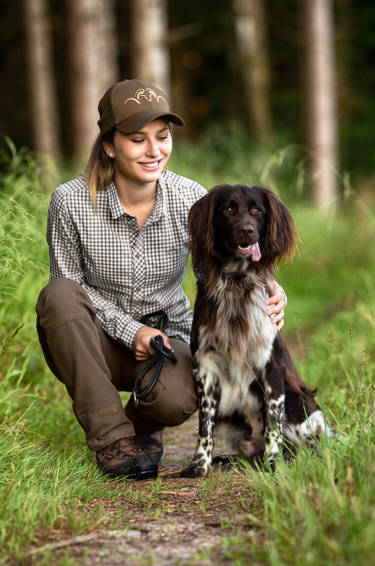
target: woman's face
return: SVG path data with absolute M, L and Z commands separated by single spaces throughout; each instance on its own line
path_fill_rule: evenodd
M 146 125 L 139 131 L 129 134 L 124 134 L 117 130 L 114 135 L 112 144 L 108 142 L 103 142 L 103 146 L 108 155 L 115 159 L 115 177 L 119 176 L 128 181 L 142 185 L 157 181 L 167 162 L 171 153 L 172 147 L 172 141 L 168 121 L 161 119 L 157 119 Z

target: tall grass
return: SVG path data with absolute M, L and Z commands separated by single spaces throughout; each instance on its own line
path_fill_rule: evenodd
M 375 295 L 374 290 L 358 301 L 352 310 L 340 312 L 316 332 L 302 373 L 308 382 L 319 386 L 319 398 L 328 419 L 337 432 L 334 440 L 323 440 L 313 453 L 307 449 L 300 450 L 295 461 L 290 465 L 280 463 L 275 474 L 248 469 L 248 483 L 257 495 L 258 511 L 253 519 L 261 539 L 252 549 L 252 554 L 273 565 L 367 565 L 373 563 L 375 546 L 375 387 L 374 383 L 375 365 L 375 313 L 373 308 Z M 245 558 L 237 564 L 248 564 Z
M 76 531 L 86 525 L 85 512 L 71 515 L 66 514 L 66 505 L 78 505 L 87 498 L 94 498 L 98 484 L 103 485 L 103 480 L 90 463 L 83 445 L 82 435 L 73 418 L 69 403 L 62 386 L 51 376 L 43 361 L 35 329 L 35 305 L 38 293 L 48 281 L 48 251 L 45 241 L 45 223 L 49 196 L 42 182 L 39 166 L 28 152 L 17 153 L 12 146 L 10 154 L 1 156 L 5 170 L 0 179 L 0 416 L 0 548 L 0 562 L 7 551 L 21 557 L 27 543 L 33 540 L 40 529 L 55 526 L 59 523 Z
M 210 186 L 223 181 L 270 184 L 291 202 L 297 201 L 291 208 L 304 241 L 295 262 L 281 268 L 278 277 L 290 297 L 285 326 L 298 332 L 310 355 L 299 363 L 301 373 L 308 382 L 319 387 L 319 399 L 337 433 L 335 440 L 313 453 L 302 450 L 290 466 L 281 464 L 274 475 L 249 470 L 245 481 L 256 487 L 257 503 L 252 519 L 260 536 L 251 539 L 251 557 L 256 553 L 265 564 L 300 564 L 369 563 L 374 546 L 374 428 L 374 301 L 373 276 L 375 264 L 373 216 L 364 214 L 354 199 L 350 200 L 345 211 L 328 221 L 303 202 L 297 185 L 303 177 L 294 151 L 281 150 L 273 154 L 254 150 L 252 161 L 241 137 L 228 149 L 221 138 L 219 148 L 211 147 L 215 135 L 211 133 L 200 147 L 183 145 L 176 153 L 171 167 Z M 0 177 L 0 520 L 0 562 L 8 553 L 22 560 L 32 541 L 40 540 L 47 528 L 76 533 L 101 521 L 101 504 L 86 506 L 87 502 L 97 497 L 118 497 L 118 492 L 96 471 L 93 457 L 86 448 L 82 431 L 74 418 L 65 389 L 46 368 L 36 336 L 34 307 L 39 291 L 48 281 L 48 252 L 45 240 L 45 224 L 50 190 L 58 182 L 42 173 L 30 153 L 16 151 L 10 146 L 12 151 L 1 156 L 5 171 Z M 228 542 L 227 547 L 237 564 L 246 564 L 249 549 Z M 194 297 L 194 281 L 189 268 L 185 283 L 192 301 Z M 222 158 L 218 166 L 215 154 Z

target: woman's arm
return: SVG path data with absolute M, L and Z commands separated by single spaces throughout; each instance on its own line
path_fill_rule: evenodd
M 274 284 L 274 294 L 265 302 L 269 305 L 272 305 L 267 312 L 268 315 L 274 315 L 273 318 L 274 323 L 277 325 L 278 330 L 281 330 L 284 324 L 284 310 L 287 304 L 287 298 L 285 293 L 282 287 L 275 281 Z
M 67 278 L 78 282 L 89 296 L 96 311 L 98 320 L 103 329 L 113 338 L 125 344 L 128 348 L 133 349 L 135 336 L 145 326 L 120 309 L 113 302 L 102 296 L 99 291 L 86 283 L 83 268 L 82 252 L 79 234 L 70 215 L 65 202 L 61 195 L 55 192 L 52 196 L 48 212 L 47 233 L 47 241 L 49 246 L 50 260 L 50 279 Z

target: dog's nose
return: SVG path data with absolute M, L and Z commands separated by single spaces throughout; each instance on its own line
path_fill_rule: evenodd
M 243 224 L 245 225 L 241 226 L 242 231 L 248 235 L 250 235 L 254 234 L 255 230 L 255 227 L 251 224 Z

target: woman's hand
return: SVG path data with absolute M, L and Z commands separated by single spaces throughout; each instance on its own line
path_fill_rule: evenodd
M 268 305 L 272 305 L 267 312 L 268 315 L 274 315 L 272 319 L 280 331 L 284 324 L 284 310 L 286 305 L 285 296 L 283 291 L 280 285 L 275 281 L 274 284 L 274 295 L 269 298 L 266 302 Z
M 172 349 L 169 341 L 168 337 L 159 330 L 148 326 L 143 326 L 136 334 L 133 343 L 133 350 L 137 361 L 144 361 L 151 357 L 156 353 L 150 344 L 150 339 L 158 335 L 162 336 L 164 341 L 164 345 L 168 348 Z

